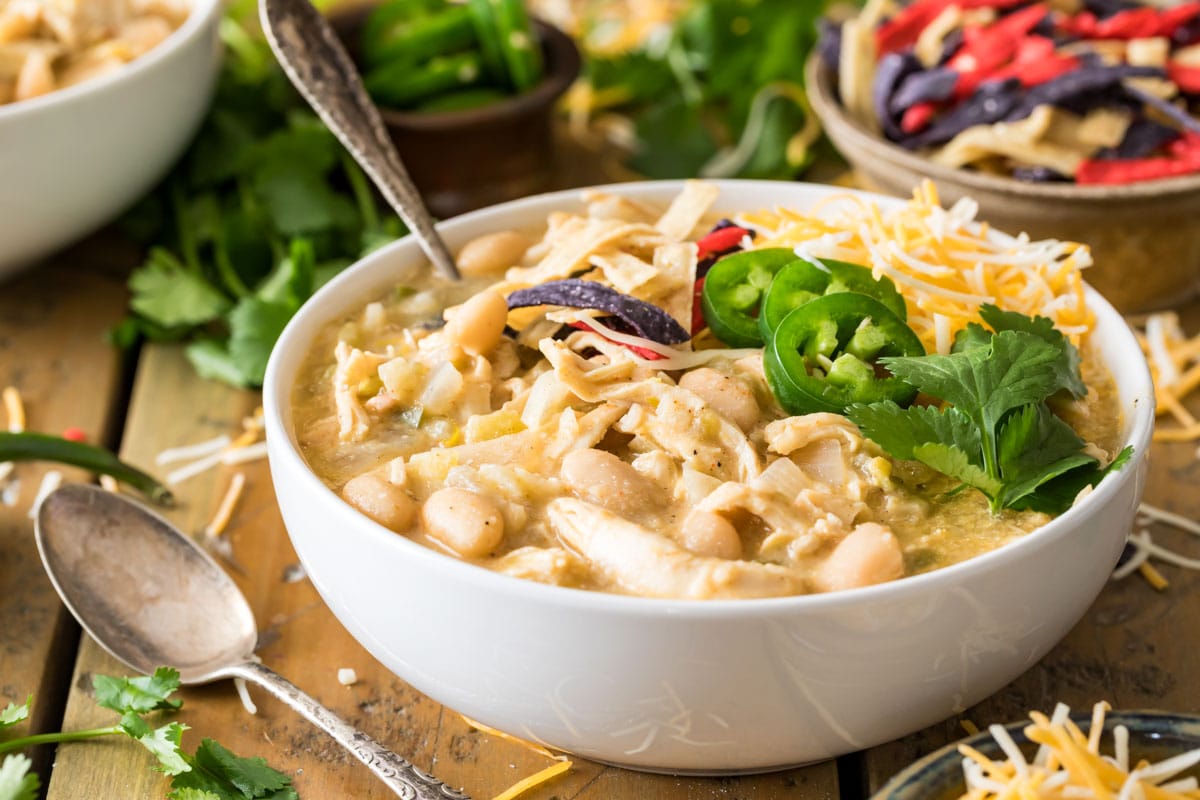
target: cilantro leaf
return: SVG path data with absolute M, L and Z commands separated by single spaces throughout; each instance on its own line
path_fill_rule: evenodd
M 135 312 L 164 327 L 189 326 L 202 324 L 218 318 L 229 308 L 229 302 L 226 296 L 201 275 L 189 269 L 169 252 L 160 248 L 151 249 L 147 262 L 131 274 L 129 284 L 132 294 L 130 305 Z
M 24 704 L 18 705 L 11 703 L 0 711 L 0 729 L 11 727 L 29 718 L 32 701 L 32 695 L 29 695 Z
M 97 674 L 93 679 L 96 703 L 102 707 L 124 714 L 131 712 L 139 714 L 162 709 L 178 709 L 183 701 L 168 698 L 181 686 L 179 672 L 169 667 L 159 667 L 153 675 L 118 678 Z
M 982 465 L 978 430 L 969 418 L 954 408 L 942 410 L 929 406 L 913 406 L 903 409 L 891 400 L 868 405 L 858 404 L 849 407 L 848 416 L 866 436 L 879 444 L 895 458 L 916 460 L 915 450 L 925 444 L 941 442 L 953 443 L 971 456 L 971 464 Z
M 231 332 L 228 348 L 229 355 L 238 365 L 242 373 L 244 385 L 258 385 L 262 383 L 271 350 L 295 310 L 291 304 L 265 301 L 255 298 L 244 298 L 229 316 Z
M 972 322 L 956 336 L 951 354 L 885 358 L 880 361 L 896 376 L 917 387 L 922 392 L 949 404 L 943 411 L 929 406 L 902 409 L 892 402 L 851 406 L 846 415 L 895 458 L 917 460 L 982 492 L 989 498 L 993 512 L 1006 507 L 1059 513 L 1069 507 L 1083 487 L 1096 484 L 1109 470 L 1120 468 L 1128 457 L 1128 449 L 1105 469 L 1085 449 L 1085 443 L 1069 425 L 1053 413 L 1045 401 L 1064 389 L 1079 397 L 1087 391 L 1080 376 L 1078 352 L 1048 318 L 1027 316 L 986 305 L 980 314 L 994 332 Z
M 250 377 L 230 354 L 225 343 L 214 339 L 201 339 L 186 345 L 185 355 L 196 371 L 203 378 L 220 381 L 233 386 L 246 386 L 251 384 Z
M 1001 481 L 988 474 L 986 470 L 976 464 L 971 454 L 956 445 L 938 442 L 934 442 L 921 445 L 914 449 L 914 458 L 941 472 L 981 491 L 989 497 L 996 497 L 1003 487 Z
M 141 744 L 155 756 L 159 763 L 156 769 L 169 775 L 177 775 L 188 772 L 191 768 L 181 751 L 181 735 L 188 727 L 177 722 L 173 722 L 158 728 L 153 728 L 135 712 L 130 711 L 124 714 L 119 725 L 122 731 Z
M 980 307 L 980 315 L 994 331 L 1018 331 L 1035 335 L 1047 343 L 1059 349 L 1060 353 L 1058 364 L 1062 387 L 1078 398 L 1087 394 L 1087 388 L 1082 379 L 1080 371 L 1081 358 L 1077 349 L 1065 335 L 1055 327 L 1051 319 L 1041 316 L 1029 317 L 1016 312 L 1003 310 L 994 305 L 987 304 Z
M 241 758 L 211 739 L 205 738 L 190 761 L 191 771 L 172 777 L 172 791 L 168 796 L 170 800 L 208 800 L 208 795 L 224 800 L 298 800 L 298 795 L 292 787 L 290 778 L 267 765 L 262 758 Z
M 14 754 L 6 756 L 0 767 L 0 800 L 36 800 L 41 785 L 37 774 L 29 772 L 33 763 L 28 757 L 18 754 Z

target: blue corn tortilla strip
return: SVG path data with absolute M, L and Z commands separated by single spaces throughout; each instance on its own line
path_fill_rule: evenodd
M 1123 89 L 1129 94 L 1146 105 L 1152 107 L 1166 117 L 1178 124 L 1182 129 L 1195 133 L 1200 133 L 1200 120 L 1175 104 L 1144 90 L 1133 84 L 1124 84 Z
M 834 22 L 823 16 L 818 22 L 818 39 L 816 47 L 818 56 L 825 66 L 836 75 L 839 65 L 842 35 L 842 25 Z
M 956 28 L 945 36 L 942 42 L 942 48 L 938 63 L 939 66 L 943 65 L 953 57 L 963 45 L 965 38 L 962 28 Z
M 1012 175 L 1015 179 L 1031 182 L 1045 183 L 1056 182 L 1068 182 L 1071 178 L 1049 167 L 1043 166 L 1029 166 L 1027 167 L 1014 167 Z
M 1007 121 L 1015 121 L 1027 118 L 1039 105 L 1053 105 L 1079 112 L 1078 104 L 1071 102 L 1082 97 L 1094 96 L 1098 93 L 1108 93 L 1114 104 L 1121 104 L 1120 98 L 1114 90 L 1125 78 L 1140 77 L 1164 77 L 1164 71 L 1157 67 L 1122 65 L 1106 66 L 1084 66 L 1031 88 L 1003 119 Z
M 900 140 L 902 146 L 912 149 L 943 144 L 961 132 L 976 125 L 991 124 L 1002 120 L 1020 104 L 1022 91 L 1019 79 L 1014 78 L 1002 81 L 988 81 L 983 83 L 969 99 L 936 119 L 930 127 L 919 133 Z
M 897 114 L 894 104 L 889 102 L 900 84 L 907 81 L 920 67 L 920 62 L 909 52 L 894 52 L 884 56 L 878 63 L 872 83 L 872 101 L 875 113 L 885 135 L 888 139 L 897 140 L 905 135 L 898 123 Z
M 910 73 L 903 78 L 889 102 L 888 109 L 892 115 L 902 115 L 906 109 L 915 104 L 923 102 L 938 102 L 948 99 L 952 94 L 959 77 L 958 73 L 951 69 L 942 67 Z
M 689 333 L 663 309 L 594 281 L 575 279 L 564 279 L 514 291 L 507 297 L 508 309 L 544 305 L 599 310 L 613 315 L 628 325 L 636 335 L 667 345 L 684 343 L 691 338 Z
M 1130 123 L 1121 142 L 1115 148 L 1105 148 L 1097 153 L 1096 158 L 1103 159 L 1119 159 L 1124 160 L 1145 158 L 1159 151 L 1164 145 L 1178 137 L 1178 132 L 1169 126 L 1146 118 L 1139 118 Z

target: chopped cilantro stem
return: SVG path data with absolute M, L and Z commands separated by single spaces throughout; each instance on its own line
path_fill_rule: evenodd
M 124 734 L 123 729 L 119 726 L 110 726 L 79 731 L 38 734 L 0 742 L 0 755 L 30 747 L 43 744 L 79 741 L 106 736 Z
M 379 216 L 371 190 L 364 173 L 355 161 L 347 152 L 343 151 L 341 155 L 341 162 L 361 217 L 365 230 L 376 230 L 379 226 Z

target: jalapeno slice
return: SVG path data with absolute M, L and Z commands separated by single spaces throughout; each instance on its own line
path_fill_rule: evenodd
M 482 75 L 482 65 L 479 55 L 469 52 L 435 58 L 422 65 L 414 65 L 398 61 L 391 62 L 364 75 L 364 85 L 375 100 L 384 105 L 395 108 L 405 108 L 442 93 L 466 88 L 478 84 Z
M 705 320 L 712 331 L 720 340 L 733 347 L 757 347 L 763 344 L 757 319 L 763 296 L 776 274 L 787 264 L 796 260 L 794 252 L 786 248 L 763 248 L 729 255 L 716 262 L 705 277 L 701 299 Z
M 377 66 L 396 61 L 415 65 L 427 59 L 470 48 L 476 43 L 476 34 L 470 11 L 464 6 L 444 5 L 438 10 L 417 7 L 411 15 L 398 17 L 387 24 L 379 24 L 363 40 L 363 57 L 368 66 Z
M 816 259 L 822 267 L 804 259 L 798 259 L 783 267 L 776 275 L 763 299 L 758 317 L 759 328 L 764 341 L 768 341 L 780 323 L 793 309 L 821 296 L 842 292 L 853 292 L 869 296 L 879 301 L 903 321 L 907 314 L 905 302 L 892 281 L 885 276 L 876 281 L 870 269 L 860 265 L 831 259 Z
M 918 393 L 914 387 L 883 371 L 875 363 L 881 356 L 920 356 L 926 353 L 916 334 L 884 304 L 868 296 L 850 292 L 842 292 L 819 297 L 789 312 L 779 324 L 764 350 L 764 369 L 768 384 L 780 404 L 788 413 L 796 415 L 823 411 L 841 414 L 853 403 L 868 403 L 891 400 L 901 405 L 909 404 Z

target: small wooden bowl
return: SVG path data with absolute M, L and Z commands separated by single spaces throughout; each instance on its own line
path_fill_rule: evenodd
M 1119 186 L 1081 186 L 1063 183 L 1035 183 L 936 164 L 876 135 L 846 113 L 833 92 L 831 71 L 815 56 L 806 65 L 806 84 L 810 101 L 832 142 L 874 190 L 906 197 L 924 177 L 934 180 L 943 203 L 951 204 L 965 195 L 979 202 L 981 220 L 1013 234 L 1023 232 L 1038 240 L 1050 238 L 1083 242 L 1091 247 L 1096 264 L 1085 272 L 1086 279 L 1122 312 L 1138 312 L 1180 304 L 1200 289 L 1200 174 Z
M 553 153 L 552 120 L 555 103 L 573 83 L 581 69 L 581 55 L 571 38 L 555 27 L 535 19 L 542 45 L 545 62 L 545 75 L 541 83 L 529 91 L 478 108 L 446 112 L 412 112 L 383 108 L 379 109 L 391 137 L 432 214 L 443 219 L 489 205 L 545 191 L 552 187 Z M 367 4 L 331 14 L 330 22 L 357 61 L 359 31 L 373 6 Z

